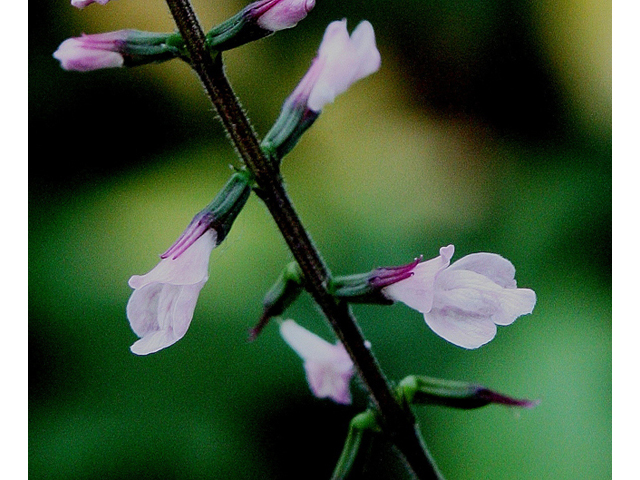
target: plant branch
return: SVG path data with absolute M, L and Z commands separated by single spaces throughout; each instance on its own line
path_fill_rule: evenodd
M 331 280 L 329 271 L 299 218 L 286 192 L 278 168 L 264 155 L 258 139 L 242 109 L 223 71 L 221 54 L 210 52 L 206 46 L 204 33 L 188 0 L 166 0 L 188 49 L 192 66 L 198 75 L 235 147 L 248 170 L 253 174 L 257 186 L 256 191 L 265 203 L 299 265 L 305 280 L 305 287 L 320 307 L 340 340 L 348 351 L 378 411 L 382 429 L 402 454 L 409 467 L 419 479 L 437 479 L 441 478 L 417 430 L 414 417 L 410 410 L 399 404 L 377 361 L 366 344 L 362 333 L 347 303 L 336 299 L 328 290 Z

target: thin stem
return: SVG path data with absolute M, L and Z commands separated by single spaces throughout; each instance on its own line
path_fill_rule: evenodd
M 388 382 L 369 348 L 347 303 L 338 300 L 330 294 L 327 288 L 331 281 L 330 273 L 302 224 L 286 192 L 278 169 L 263 153 L 258 139 L 243 111 L 224 73 L 220 54 L 212 54 L 207 50 L 204 33 L 188 0 L 166 0 L 189 52 L 192 66 L 200 78 L 222 122 L 247 169 L 254 175 L 258 193 L 270 212 L 300 267 L 305 279 L 305 287 L 320 307 L 333 328 L 337 336 L 347 349 L 380 415 L 380 421 L 383 431 L 402 453 L 409 467 L 419 479 L 437 479 L 441 478 L 417 430 L 414 417 L 408 408 L 403 408 L 397 401 Z

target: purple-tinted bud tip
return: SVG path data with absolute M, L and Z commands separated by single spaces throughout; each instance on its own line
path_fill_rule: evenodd
M 171 257 L 172 259 L 176 259 L 207 231 L 211 226 L 215 218 L 211 212 L 204 211 L 197 214 L 185 230 L 172 246 L 160 256 L 163 259 Z
M 539 404 L 540 400 L 515 399 L 498 393 L 485 388 L 480 388 L 476 393 L 476 397 L 484 400 L 489 403 L 510 406 L 526 408 L 533 408 Z

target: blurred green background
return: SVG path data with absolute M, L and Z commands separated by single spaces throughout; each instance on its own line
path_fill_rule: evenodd
M 284 173 L 292 199 L 334 274 L 348 274 L 409 261 L 417 255 L 436 256 L 440 245 L 456 244 L 456 258 L 480 250 L 500 253 L 516 264 L 518 285 L 533 288 L 539 296 L 535 312 L 500 330 L 494 342 L 470 352 L 446 343 L 430 331 L 419 314 L 401 305 L 390 307 L 356 306 L 354 310 L 388 377 L 398 380 L 413 373 L 479 382 L 512 396 L 543 400 L 537 409 L 517 412 L 495 406 L 469 412 L 432 408 L 416 409 L 423 433 L 441 470 L 448 479 L 603 479 L 611 476 L 611 3 L 593 0 L 527 1 L 411 0 L 318 0 L 315 10 L 298 27 L 226 54 L 227 72 L 257 130 L 264 135 L 277 116 L 282 102 L 305 72 L 329 21 L 347 17 L 351 29 L 364 17 L 373 23 L 383 60 L 381 71 L 356 85 L 329 106 L 284 163 Z M 274 324 L 254 343 L 246 343 L 247 331 L 259 317 L 263 295 L 291 256 L 259 199 L 252 197 L 224 245 L 213 252 L 209 281 L 202 292 L 190 330 L 178 344 L 153 356 L 136 357 L 128 351 L 135 339 L 125 315 L 129 276 L 147 272 L 190 220 L 219 191 L 236 159 L 194 74 L 181 62 L 83 74 L 62 71 L 51 54 L 66 37 L 124 28 L 169 31 L 174 28 L 167 8 L 161 0 L 118 0 L 76 11 L 66 0 L 46 1 L 30 9 L 30 139 L 34 160 L 30 168 L 29 465 L 32 479 L 183 479 L 327 479 L 341 449 L 349 418 L 366 407 L 366 396 L 354 381 L 354 405 L 345 408 L 310 396 L 300 361 L 280 338 Z M 247 2 L 200 0 L 193 3 L 206 29 L 236 12 Z M 332 334 L 308 298 L 298 300 L 288 315 L 329 340 Z M 366 478 L 403 478 L 397 461 L 384 445 L 376 450 Z

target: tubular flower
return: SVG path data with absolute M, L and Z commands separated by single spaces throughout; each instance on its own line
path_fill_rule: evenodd
M 286 320 L 281 323 L 280 332 L 285 342 L 304 360 L 304 367 L 309 385 L 314 395 L 319 398 L 329 398 L 340 404 L 351 404 L 351 394 L 349 388 L 349 384 L 354 372 L 353 363 L 343 345 L 338 342 L 334 345 L 321 338 L 302 327 L 292 320 Z
M 132 329 L 140 338 L 131 348 L 132 352 L 139 355 L 146 355 L 170 346 L 184 336 L 192 320 L 199 293 L 208 278 L 209 257 L 213 249 L 222 242 L 229 232 L 234 221 L 248 199 L 251 189 L 251 179 L 246 173 L 238 172 L 233 175 L 211 203 L 196 215 L 176 242 L 161 256 L 161 260 L 155 268 L 143 276 L 133 275 L 128 284 L 134 289 L 127 306 L 127 313 Z
M 204 233 L 177 257 L 166 256 L 146 275 L 133 275 L 128 284 L 134 289 L 127 306 L 127 314 L 132 330 L 140 339 L 131 346 L 131 351 L 138 355 L 145 355 L 156 352 L 173 344 L 184 336 L 192 320 L 199 293 L 208 279 L 208 267 L 210 254 L 217 243 L 217 233 L 213 228 Z
M 536 303 L 536 296 L 533 290 L 516 287 L 515 269 L 511 262 L 498 255 L 490 253 L 479 253 L 468 255 L 450 265 L 449 264 L 454 252 L 454 245 L 440 248 L 440 255 L 428 261 L 418 263 L 412 271 L 413 275 L 383 288 L 382 294 L 393 301 L 400 301 L 422 313 L 428 326 L 437 334 L 453 344 L 469 349 L 477 348 L 491 341 L 496 335 L 496 325 L 510 325 L 520 316 L 531 313 Z
M 307 108 L 317 113 L 321 111 L 325 104 L 332 102 L 337 95 L 344 92 L 355 82 L 375 72 L 380 68 L 381 58 L 376 46 L 374 33 L 372 25 L 367 21 L 361 22 L 352 33 L 351 38 L 347 31 L 346 20 L 331 22 L 327 28 L 317 54 L 310 68 L 287 101 L 296 105 L 305 104 Z

